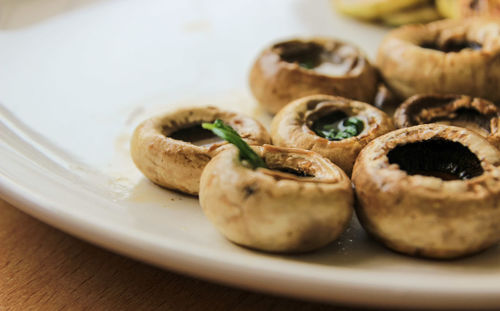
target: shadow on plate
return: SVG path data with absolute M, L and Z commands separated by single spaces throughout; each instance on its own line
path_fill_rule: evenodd
M 477 254 L 467 257 L 451 260 L 437 260 L 422 258 L 417 258 L 397 253 L 388 249 L 378 242 L 373 239 L 363 230 L 356 217 L 354 216 L 348 229 L 343 233 L 339 239 L 326 247 L 314 252 L 288 256 L 279 256 L 285 259 L 292 260 L 310 264 L 357 268 L 366 268 L 375 267 L 378 269 L 398 271 L 403 271 L 409 266 L 416 268 L 423 271 L 428 269 L 433 270 L 437 267 L 444 271 L 477 274 L 500 274 L 500 243 L 489 249 Z
M 0 0 L 0 30 L 6 30 L 17 29 L 31 26 L 57 16 L 95 3 L 105 1 L 103 0 Z
M 477 274 L 500 274 L 500 244 L 478 254 L 471 256 L 454 260 L 436 260 L 421 258 L 417 258 L 397 253 L 392 251 L 370 237 L 361 226 L 355 214 L 348 229 L 338 239 L 327 246 L 316 251 L 300 254 L 283 255 L 256 251 L 245 247 L 239 247 L 227 241 L 222 243 L 230 247 L 234 247 L 234 251 L 252 254 L 259 256 L 314 265 L 362 269 L 374 269 L 397 272 L 403 272 L 411 267 L 412 271 L 435 271 L 437 267 L 441 272 L 453 272 Z M 128 192 L 127 201 L 142 206 L 136 212 L 140 215 L 145 212 L 144 208 L 148 206 L 156 209 L 160 206 L 170 208 L 172 212 L 189 212 L 191 216 L 197 223 L 198 229 L 211 226 L 204 217 L 196 202 L 197 198 L 161 188 L 153 184 L 144 177 Z M 185 200 L 194 202 L 186 204 Z M 192 207 L 186 211 L 187 206 Z M 149 222 L 144 225 L 151 225 Z

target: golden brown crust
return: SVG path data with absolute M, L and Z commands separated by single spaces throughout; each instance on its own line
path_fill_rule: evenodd
M 394 128 L 391 119 L 383 112 L 368 104 L 339 97 L 324 95 L 313 95 L 294 101 L 281 110 L 274 118 L 271 125 L 271 134 L 273 143 L 279 146 L 300 148 L 316 152 L 324 156 L 343 169 L 350 176 L 355 159 L 361 149 L 373 139 L 390 131 Z M 349 116 L 357 116 L 363 121 L 365 128 L 358 136 L 338 141 L 331 141 L 316 134 L 311 128 L 312 124 L 317 118 L 335 111 L 343 111 Z
M 397 251 L 413 255 L 438 258 L 452 258 L 472 254 L 488 247 L 500 240 L 500 152 L 479 135 L 464 128 L 435 124 L 426 124 L 394 131 L 372 141 L 360 154 L 354 166 L 353 179 L 358 200 L 357 213 L 365 229 L 389 247 Z M 390 164 L 387 156 L 389 152 L 399 145 L 437 139 L 442 139 L 460 143 L 478 157 L 483 173 L 471 179 L 446 181 L 440 178 L 420 175 L 409 175 L 396 164 Z
M 495 16 L 500 17 L 500 0 L 437 0 L 436 5 L 441 14 L 445 17 L 450 18 L 463 18 L 477 16 Z
M 500 101 L 500 36 L 500 23 L 498 19 L 477 18 L 464 20 L 445 20 L 423 25 L 409 25 L 392 31 L 383 41 L 378 51 L 377 64 L 384 80 L 395 93 L 402 98 L 406 98 L 416 94 L 428 93 L 445 94 L 464 94 L 484 98 L 496 102 Z M 468 48 L 453 52 L 445 52 L 438 49 L 447 49 L 450 45 L 468 43 L 479 45 L 479 50 Z M 422 47 L 430 45 L 437 49 Z
M 257 249 L 272 252 L 300 252 L 312 250 L 323 246 L 337 238 L 347 227 L 352 214 L 353 195 L 350 181 L 343 171 L 326 159 L 315 153 L 303 150 L 264 145 L 265 146 L 252 148 L 267 162 L 268 167 L 275 169 L 286 168 L 304 172 L 315 177 L 300 177 L 274 170 L 261 168 L 254 170 L 245 167 L 240 163 L 238 150 L 232 146 L 221 152 L 209 162 L 202 174 L 200 186 L 200 203 L 206 216 L 225 237 L 238 244 Z
M 277 43 L 263 51 L 253 65 L 249 78 L 250 87 L 255 97 L 266 110 L 272 113 L 276 113 L 284 106 L 293 100 L 309 95 L 318 94 L 328 94 L 342 96 L 367 102 L 371 102 L 376 92 L 377 75 L 375 70 L 357 47 L 340 41 L 323 38 L 314 38 L 309 40 L 298 39 Z M 317 46 L 335 56 L 338 64 L 331 64 L 336 66 L 336 74 L 326 74 L 326 70 L 322 70 L 318 68 L 310 69 L 303 68 L 297 62 L 288 62 L 283 60 L 283 54 L 296 48 L 298 46 Z
M 500 112 L 494 103 L 486 100 L 463 95 L 448 95 L 423 94 L 419 95 L 415 95 L 406 100 L 396 111 L 394 115 L 395 126 L 401 128 L 430 123 L 438 123 L 462 127 L 472 130 L 484 137 L 491 143 L 497 147 L 500 147 L 500 129 L 497 127 L 500 120 Z
M 133 161 L 145 176 L 153 182 L 161 186 L 194 195 L 199 193 L 199 180 L 203 169 L 210 159 L 225 146 L 227 142 L 221 142 L 209 145 L 199 146 L 182 140 L 174 139 L 169 135 L 181 129 L 190 127 L 205 122 L 212 122 L 219 118 L 230 125 L 250 144 L 262 145 L 270 142 L 270 136 L 262 125 L 253 119 L 236 113 L 223 110 L 213 107 L 182 108 L 176 111 L 148 119 L 139 125 L 134 132 L 131 143 L 131 153 Z

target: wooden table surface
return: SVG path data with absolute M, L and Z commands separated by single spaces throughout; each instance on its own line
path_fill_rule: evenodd
M 332 306 L 278 297 L 227 287 L 162 270 L 107 251 L 77 239 L 45 224 L 18 210 L 13 206 L 0 199 L 0 310 L 171 310 L 354 310 L 349 308 Z

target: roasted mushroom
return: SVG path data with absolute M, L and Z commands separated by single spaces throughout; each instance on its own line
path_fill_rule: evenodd
M 441 15 L 447 18 L 464 18 L 474 16 L 493 16 L 500 17 L 500 0 L 436 0 L 436 6 L 438 10 Z
M 474 18 L 476 19 L 439 21 L 425 25 L 412 25 L 403 27 L 393 31 L 385 38 L 378 51 L 377 64 L 384 80 L 392 91 L 401 98 L 407 98 L 413 95 L 425 93 L 446 94 L 463 94 L 487 99 L 495 102 L 500 101 L 500 39 L 500 19 Z
M 357 47 L 340 41 L 322 38 L 316 38 L 308 40 L 296 39 L 275 44 L 263 51 L 254 64 L 250 74 L 249 81 L 252 92 L 263 108 L 272 113 L 276 113 L 284 106 L 293 100 L 304 96 L 316 94 L 328 94 L 342 96 L 367 102 L 372 100 L 376 92 L 377 75 L 375 70 Z
M 271 125 L 271 135 L 274 144 L 279 146 L 300 148 L 314 151 L 324 156 L 343 169 L 350 176 L 354 162 L 361 149 L 373 139 L 392 130 L 393 126 L 391 119 L 383 112 L 368 104 L 343 98 L 326 95 L 313 95 L 294 101 L 281 110 L 274 118 Z
M 199 191 L 199 181 L 203 169 L 210 159 L 221 150 L 227 143 L 211 133 L 201 128 L 201 122 L 211 122 L 217 119 L 221 119 L 233 126 L 240 135 L 250 144 L 262 145 L 270 142 L 270 136 L 262 125 L 253 119 L 236 113 L 222 110 L 215 107 L 200 107 L 196 108 L 184 108 L 171 113 L 149 119 L 145 121 L 136 128 L 131 141 L 131 153 L 133 161 L 145 176 L 158 185 L 190 194 L 197 195 Z
M 355 164 L 353 172 L 353 181 L 358 199 L 357 214 L 364 228 L 376 238 L 393 250 L 411 255 L 438 258 L 452 258 L 472 254 L 487 248 L 500 240 L 500 151 L 487 142 L 483 137 L 476 133 L 463 128 L 438 124 L 426 124 L 397 130 L 375 139 L 362 150 Z
M 272 252 L 301 252 L 313 250 L 323 246 L 336 239 L 347 227 L 352 215 L 353 194 L 350 181 L 344 172 L 325 158 L 313 152 L 297 149 L 292 149 L 266 145 L 252 148 L 265 162 L 268 168 L 250 169 L 241 158 L 237 148 L 231 147 L 221 152 L 210 161 L 203 172 L 200 184 L 200 204 L 206 216 L 226 238 L 237 244 L 260 250 Z
M 496 106 L 491 102 L 483 99 L 457 95 L 415 95 L 404 102 L 396 111 L 394 117 L 396 126 L 400 128 L 429 123 L 438 123 L 456 126 L 464 127 L 477 132 L 498 148 L 500 145 L 500 112 Z

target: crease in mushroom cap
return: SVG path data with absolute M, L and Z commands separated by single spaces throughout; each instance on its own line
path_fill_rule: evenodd
M 498 86 L 500 82 L 500 20 L 489 18 L 471 18 L 463 20 L 445 20 L 422 25 L 410 25 L 390 32 L 380 46 L 376 62 L 383 79 L 394 92 L 401 98 L 407 98 L 413 95 L 425 93 L 448 94 L 464 94 L 487 99 L 495 102 L 500 101 L 500 90 Z
M 395 111 L 401 103 L 401 102 L 393 92 L 389 90 L 389 88 L 383 82 L 379 82 L 377 89 L 377 92 L 374 99 L 373 104 L 375 107 L 385 112 L 389 115 L 393 115 Z
M 131 156 L 138 169 L 149 179 L 160 186 L 193 195 L 197 195 L 199 191 L 199 179 L 203 169 L 210 159 L 227 146 L 226 142 L 213 139 L 193 141 L 185 134 L 196 133 L 196 129 L 202 122 L 212 122 L 217 119 L 221 119 L 232 126 L 242 137 L 248 143 L 252 145 L 260 145 L 270 142 L 270 137 L 266 130 L 258 121 L 246 116 L 214 107 L 208 106 L 206 107 L 189 107 L 180 109 L 150 118 L 141 123 L 134 131 L 131 142 Z M 202 138 L 206 138 L 205 133 L 211 133 L 206 131 L 201 134 Z
M 333 39 L 321 38 L 312 38 L 310 39 L 295 39 L 276 43 L 262 52 L 252 67 L 249 78 L 250 85 L 252 92 L 261 105 L 271 113 L 275 113 L 292 100 L 309 95 L 322 93 L 343 96 L 365 101 L 371 101 L 376 93 L 377 73 L 359 49 L 353 45 Z
M 274 117 L 271 126 L 271 135 L 274 144 L 280 146 L 298 148 L 314 151 L 324 156 L 343 169 L 350 176 L 355 159 L 362 148 L 371 140 L 394 129 L 392 121 L 385 113 L 370 105 L 340 97 L 325 95 L 313 95 L 296 100 L 285 107 Z M 331 141 L 313 132 L 314 122 L 321 118 L 341 110 L 347 116 L 354 116 L 363 122 L 363 130 L 355 136 L 341 140 Z
M 432 123 L 438 123 L 462 127 L 472 130 L 484 137 L 491 143 L 498 148 L 500 141 L 500 135 L 498 125 L 500 118 L 500 113 L 496 105 L 489 101 L 483 99 L 462 95 L 450 95 L 422 94 L 413 96 L 406 100 L 396 111 L 394 115 L 395 124 L 399 128 L 408 127 L 421 124 Z
M 426 124 L 393 131 L 374 140 L 361 152 L 354 167 L 353 180 L 358 198 L 357 213 L 364 228 L 376 238 L 394 250 L 412 255 L 436 258 L 454 258 L 472 254 L 495 244 L 500 238 L 500 152 L 479 135 L 464 128 L 435 124 Z M 447 153 L 459 152 L 458 156 L 467 157 L 466 148 L 480 164 L 480 170 L 462 179 L 448 180 L 439 175 L 429 176 L 409 173 L 400 167 L 402 158 L 390 161 L 388 154 L 393 151 L 405 146 L 438 141 L 447 141 L 444 151 L 438 148 L 437 153 L 426 160 L 423 154 L 415 151 L 412 162 L 427 165 Z M 426 149 L 436 153 L 436 147 L 427 144 Z M 463 146 L 454 151 L 457 144 Z
M 303 252 L 319 248 L 336 239 L 347 227 L 352 214 L 353 193 L 350 181 L 343 171 L 326 159 L 313 152 L 303 150 L 264 145 L 264 147 L 252 147 L 266 162 L 269 169 L 261 168 L 254 170 L 244 167 L 239 159 L 238 150 L 232 146 L 221 152 L 211 160 L 203 172 L 200 185 L 200 203 L 206 216 L 224 236 L 235 243 L 252 248 L 272 252 Z M 309 173 L 310 177 L 300 177 L 293 174 L 281 172 L 283 168 Z

